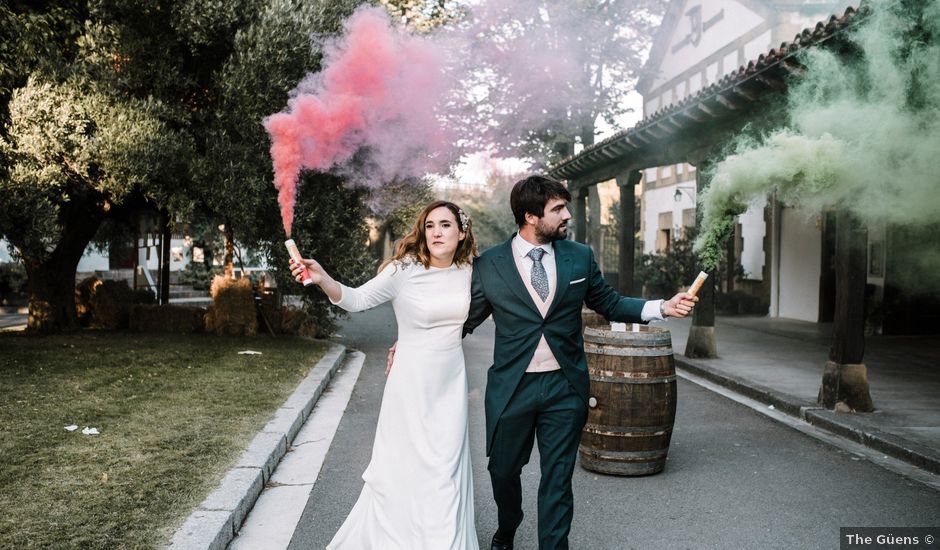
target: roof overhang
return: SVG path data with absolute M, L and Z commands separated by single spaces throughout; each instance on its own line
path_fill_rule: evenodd
M 567 180 L 575 187 L 591 185 L 617 177 L 634 170 L 695 160 L 697 152 L 708 150 L 718 137 L 736 130 L 786 91 L 790 80 L 802 76 L 804 69 L 798 58 L 798 53 L 806 48 L 827 46 L 840 41 L 846 30 L 855 26 L 869 14 L 868 8 L 856 9 L 849 7 L 841 17 L 834 16 L 810 29 L 805 29 L 790 42 L 786 42 L 696 93 L 647 117 L 631 129 L 624 130 L 569 157 L 550 168 L 549 175 L 560 180 Z

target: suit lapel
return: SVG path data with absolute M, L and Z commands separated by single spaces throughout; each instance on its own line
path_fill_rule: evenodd
M 563 250 L 565 247 L 559 246 L 559 242 L 556 242 L 553 247 L 555 253 L 556 269 L 556 290 L 550 307 L 546 315 L 546 319 L 549 318 L 564 298 L 564 295 L 568 290 L 571 278 L 572 268 L 571 256 Z
M 514 294 L 541 318 L 541 314 L 533 301 L 530 294 L 521 278 L 518 268 L 517 268 L 511 243 L 515 235 L 513 235 L 510 239 L 499 248 L 495 264 L 497 272 L 510 290 Z

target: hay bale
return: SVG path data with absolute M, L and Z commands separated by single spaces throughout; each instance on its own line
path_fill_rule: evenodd
M 204 326 L 205 308 L 191 306 L 138 304 L 131 307 L 129 325 L 131 330 L 143 332 L 188 333 L 202 332 Z
M 218 334 L 247 335 L 254 335 L 257 330 L 257 318 L 253 293 L 250 281 L 246 278 L 238 279 L 229 279 L 217 275 L 213 280 L 211 287 L 212 304 L 206 317 L 206 329 Z
M 284 334 L 312 337 L 317 337 L 319 327 L 313 318 L 303 309 L 284 306 L 280 311 L 280 332 Z
M 133 303 L 133 293 L 126 281 L 104 280 L 93 289 L 91 301 L 91 326 L 96 328 L 111 329 L 127 328 L 128 324 L 130 308 Z
M 75 292 L 75 299 L 78 318 L 81 326 L 85 327 L 90 326 L 92 318 L 92 299 L 96 289 L 101 285 L 102 281 L 96 277 L 91 276 L 84 279 L 76 285 Z

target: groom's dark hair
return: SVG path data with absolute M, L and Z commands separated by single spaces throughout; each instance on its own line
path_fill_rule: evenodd
M 550 199 L 560 198 L 570 202 L 572 197 L 562 183 L 547 177 L 539 175 L 534 175 L 517 182 L 512 189 L 510 197 L 510 204 L 517 226 L 521 228 L 525 225 L 525 214 L 529 213 L 538 217 L 543 217 L 545 206 Z

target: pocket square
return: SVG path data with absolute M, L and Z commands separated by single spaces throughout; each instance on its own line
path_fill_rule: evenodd
M 581 279 L 574 280 L 569 283 L 569 285 L 577 284 L 586 280 L 586 278 L 579 278 Z

